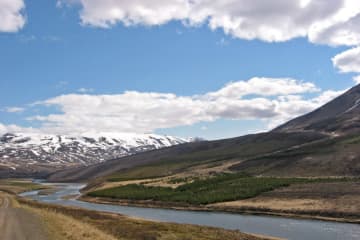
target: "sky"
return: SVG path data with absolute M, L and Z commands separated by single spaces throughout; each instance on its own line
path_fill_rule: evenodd
M 219 139 L 266 131 L 293 118 L 309 112 L 326 103 L 360 82 L 360 1 L 350 0 L 162 0 L 0 0 L 0 134 L 10 132 L 79 135 L 90 132 L 102 133 L 111 132 L 151 133 L 188 137 L 201 137 L 207 139 Z

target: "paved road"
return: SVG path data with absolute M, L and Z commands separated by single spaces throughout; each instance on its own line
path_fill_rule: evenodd
M 48 240 L 47 235 L 42 227 L 41 223 L 37 217 L 23 209 L 19 208 L 13 208 L 11 205 L 11 201 L 10 196 L 4 193 L 0 192 L 0 240 Z

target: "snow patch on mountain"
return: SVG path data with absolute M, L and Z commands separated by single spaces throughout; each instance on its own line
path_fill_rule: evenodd
M 19 166 L 26 164 L 75 165 L 88 165 L 141 152 L 167 147 L 192 141 L 185 139 L 169 136 L 164 136 L 153 134 L 106 133 L 102 134 L 98 133 L 90 133 L 80 136 L 58 135 L 52 135 L 29 133 L 21 133 L 13 134 L 9 133 L 0 136 L 0 164 L 4 165 Z

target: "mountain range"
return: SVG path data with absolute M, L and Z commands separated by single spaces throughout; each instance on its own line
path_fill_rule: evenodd
M 72 136 L 20 133 L 14 134 L 8 133 L 0 136 L 0 169 L 5 176 L 5 171 L 15 174 L 17 172 L 28 172 L 30 173 L 52 171 L 68 167 L 81 165 L 86 166 L 129 155 L 151 150 L 158 149 L 188 142 L 189 140 L 168 136 L 163 136 L 152 134 L 127 134 L 123 133 L 119 134 L 112 133 L 98 134 L 88 134 L 80 136 Z

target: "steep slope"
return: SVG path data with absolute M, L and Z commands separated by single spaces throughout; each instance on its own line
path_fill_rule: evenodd
M 89 165 L 120 157 L 151 150 L 158 149 L 188 142 L 183 139 L 167 136 L 162 136 L 151 134 L 107 134 L 89 134 L 81 136 L 45 135 L 39 134 L 6 134 L 0 137 L 0 170 L 16 171 L 29 169 L 40 171 L 50 169 L 62 168 L 75 165 Z
M 336 134 L 341 135 L 349 133 L 360 132 L 360 85 L 357 85 L 339 97 L 310 113 L 290 121 L 273 130 L 279 132 L 313 131 L 322 132 L 330 134 Z
M 321 141 L 310 142 L 300 146 L 296 146 L 283 151 L 270 153 L 264 156 L 258 156 L 245 162 L 235 165 L 230 169 L 238 171 L 245 171 L 256 174 L 283 176 L 287 175 L 306 176 L 360 176 L 360 85 L 357 85 L 345 93 L 316 110 L 310 113 L 290 121 L 273 130 L 272 133 L 311 132 L 323 133 L 329 136 Z

